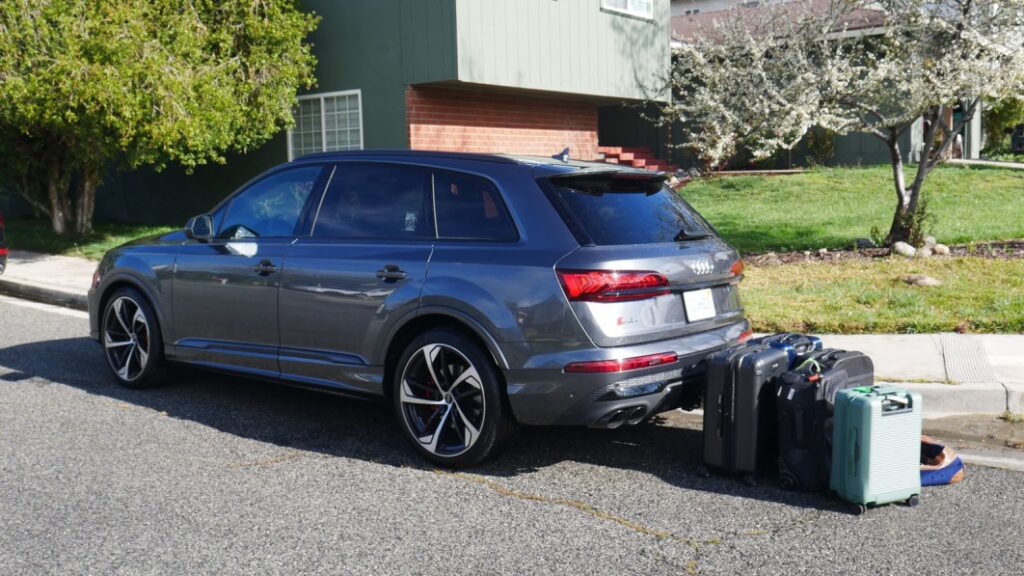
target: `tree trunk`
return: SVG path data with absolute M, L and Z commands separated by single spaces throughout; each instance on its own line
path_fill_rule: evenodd
M 52 229 L 54 233 L 61 235 L 65 233 L 67 229 L 68 206 L 66 185 L 64 185 L 64 180 L 61 176 L 61 171 L 59 163 L 54 162 L 49 168 L 47 172 L 46 186 L 49 205 L 49 213 Z
M 885 244 L 890 246 L 896 242 L 909 240 L 911 231 L 908 225 L 911 210 L 913 194 L 913 189 L 906 188 L 902 157 L 897 136 L 894 132 L 887 141 L 890 152 L 891 165 L 893 173 L 897 202 L 893 219 Z
M 76 232 L 82 235 L 89 234 L 93 232 L 92 220 L 95 206 L 95 194 L 100 181 L 99 171 L 93 167 L 88 167 L 83 169 L 78 186 L 77 193 L 76 228 Z
M 915 177 L 910 186 L 906 186 L 902 168 L 902 159 L 898 145 L 898 134 L 894 132 L 887 142 L 890 149 L 898 200 L 890 231 L 884 243 L 889 246 L 898 241 L 909 242 L 917 235 L 925 231 L 915 229 L 921 222 L 918 212 L 921 191 L 926 177 L 935 164 L 931 160 L 932 153 L 935 149 L 936 137 L 943 123 L 942 119 L 946 106 L 937 106 L 925 114 L 924 118 L 929 122 L 924 135 L 924 144 Z M 952 138 L 947 133 L 947 139 Z

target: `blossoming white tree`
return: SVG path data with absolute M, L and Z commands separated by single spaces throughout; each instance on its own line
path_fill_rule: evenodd
M 799 0 L 749 10 L 739 9 L 692 34 L 675 52 L 671 80 L 675 101 L 662 107 L 662 122 L 682 122 L 688 144 L 711 166 L 721 166 L 742 144 L 759 159 L 793 146 L 815 125 L 842 132 L 867 132 L 884 142 L 890 153 L 897 204 L 886 243 L 910 239 L 921 232 L 921 190 L 928 175 L 946 155 L 956 136 L 978 111 L 980 101 L 1024 94 L 1024 0 L 879 0 L 865 3 L 846 0 Z M 923 116 L 925 124 L 916 171 L 909 183 L 904 174 L 905 151 L 900 146 L 901 137 Z M 953 108 L 961 110 L 953 124 Z

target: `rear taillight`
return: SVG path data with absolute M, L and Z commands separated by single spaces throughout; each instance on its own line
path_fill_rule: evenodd
M 730 268 L 730 273 L 734 276 L 738 276 L 742 274 L 744 270 L 744 264 L 742 260 L 738 260 L 734 262 Z
M 606 360 L 572 363 L 563 368 L 566 373 L 614 373 L 674 363 L 679 359 L 676 353 L 660 353 L 649 355 L 629 358 L 618 360 Z
M 659 273 L 650 271 L 569 270 L 561 270 L 557 272 L 567 297 L 571 301 L 616 302 L 645 299 L 670 293 L 667 277 Z

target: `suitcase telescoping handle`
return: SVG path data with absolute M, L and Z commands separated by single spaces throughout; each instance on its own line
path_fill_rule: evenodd
M 857 391 L 874 396 L 881 397 L 881 404 L 882 416 L 886 416 L 911 412 L 914 408 L 914 402 L 913 395 L 904 389 L 892 386 L 879 385 L 881 386 L 862 387 L 857 389 Z

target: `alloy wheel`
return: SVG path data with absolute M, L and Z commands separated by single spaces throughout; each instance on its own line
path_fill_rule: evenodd
M 104 323 L 103 344 L 110 365 L 120 379 L 130 382 L 139 378 L 146 368 L 150 353 L 150 329 L 143 310 L 137 302 L 128 296 L 119 296 L 108 307 Z
M 485 416 L 485 396 L 479 373 L 467 357 L 454 348 L 444 344 L 429 344 L 422 347 L 411 356 L 403 371 L 400 387 L 401 412 L 410 431 L 423 448 L 438 456 L 447 457 L 458 456 L 471 448 L 480 436 Z

